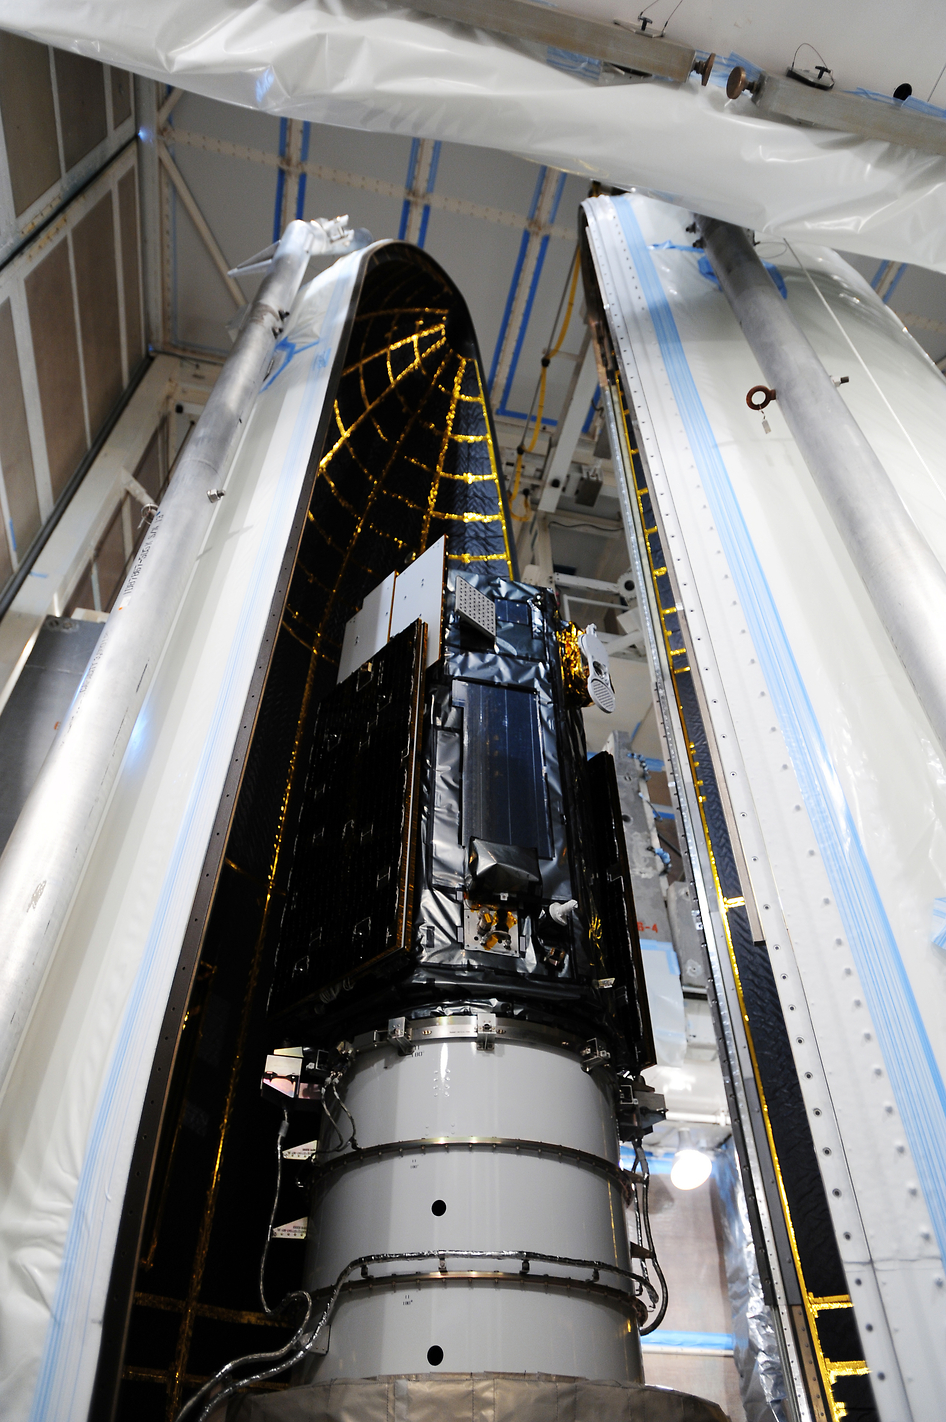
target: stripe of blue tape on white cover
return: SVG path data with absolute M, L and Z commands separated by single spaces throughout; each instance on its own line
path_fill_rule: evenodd
M 714 521 L 803 795 L 873 1019 L 887 1071 L 910 1144 L 941 1254 L 946 1260 L 946 1089 L 897 943 L 842 786 L 686 358 L 671 307 L 638 224 L 630 198 L 612 200 L 643 293 L 676 404 L 714 516 Z

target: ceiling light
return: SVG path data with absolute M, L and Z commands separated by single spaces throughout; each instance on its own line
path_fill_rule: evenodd
M 713 1166 L 711 1157 L 705 1152 L 690 1146 L 690 1132 L 682 1129 L 679 1133 L 679 1148 L 675 1154 L 671 1171 L 671 1183 L 677 1188 L 683 1190 L 695 1189 L 704 1183 L 710 1176 Z

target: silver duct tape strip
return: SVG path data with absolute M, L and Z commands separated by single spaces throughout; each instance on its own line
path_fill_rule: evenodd
M 719 1194 L 727 1284 L 732 1315 L 733 1355 L 740 1377 L 740 1387 L 746 1422 L 785 1422 L 785 1384 L 772 1312 L 763 1297 L 746 1204 L 733 1143 L 731 1137 L 717 1153 L 714 1174 Z

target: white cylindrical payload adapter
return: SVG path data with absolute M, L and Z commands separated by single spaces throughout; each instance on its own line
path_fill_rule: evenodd
M 389 1256 L 355 1271 L 344 1284 L 320 1353 L 305 1364 L 305 1381 L 424 1372 L 527 1372 L 638 1382 L 642 1379 L 638 1325 L 646 1316 L 632 1272 L 618 1136 L 610 1090 L 600 1072 L 581 1069 L 581 1041 L 537 1024 L 497 1023 L 489 1013 L 424 1018 L 413 1021 L 408 1053 L 388 1043 L 359 1052 L 343 1098 L 357 1133 L 358 1148 L 330 1154 L 338 1139 L 326 1124 L 316 1173 L 304 1284 L 314 1295 L 330 1288 L 349 1261 L 366 1255 Z M 486 1019 L 495 1031 L 478 1030 Z

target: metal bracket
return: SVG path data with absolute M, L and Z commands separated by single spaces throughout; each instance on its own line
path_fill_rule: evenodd
M 583 1071 L 589 1072 L 598 1067 L 605 1066 L 610 1063 L 611 1055 L 601 1044 L 597 1038 L 591 1038 L 581 1052 L 581 1065 Z

